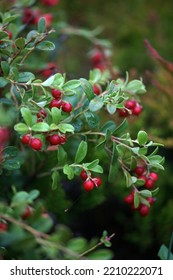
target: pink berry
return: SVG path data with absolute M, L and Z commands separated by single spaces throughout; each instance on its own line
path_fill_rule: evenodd
M 22 142 L 25 144 L 29 144 L 31 140 L 31 135 L 27 134 L 26 134 L 22 136 Z
M 157 181 L 158 180 L 158 176 L 157 173 L 153 172 L 149 174 L 149 179 L 150 177 L 153 181 Z
M 135 115 L 139 115 L 142 111 L 142 106 L 138 105 L 136 107 L 132 109 L 132 114 Z
M 63 102 L 62 106 L 62 110 L 65 112 L 70 113 L 72 110 L 72 105 L 71 104 L 67 102 Z
M 62 95 L 62 91 L 61 91 L 57 89 L 52 89 L 52 93 L 51 91 L 53 97 L 56 99 L 60 99 Z
M 85 180 L 89 177 L 88 176 L 85 170 L 82 170 L 80 174 L 80 177 L 83 179 L 81 180 Z
M 134 109 L 136 106 L 136 100 L 127 100 L 125 104 L 125 107 L 128 109 Z
M 93 181 L 95 186 L 98 187 L 102 184 L 102 181 L 100 177 L 95 177 L 91 179 L 93 180 L 91 181 Z
M 91 191 L 94 187 L 94 182 L 92 180 L 88 179 L 89 180 L 86 180 L 83 184 L 84 189 L 87 191 Z
M 49 141 L 51 145 L 57 145 L 61 143 L 61 137 L 59 135 L 55 134 L 54 134 L 50 136 L 49 137 Z
M 141 204 L 139 210 L 140 215 L 144 217 L 148 215 L 150 210 L 150 209 L 147 205 Z
M 42 141 L 38 138 L 32 138 L 32 139 L 30 143 L 31 148 L 35 150 L 41 150 L 42 146 Z
M 147 179 L 145 183 L 145 187 L 148 189 L 152 189 L 154 185 L 154 181 L 152 179 L 148 178 Z

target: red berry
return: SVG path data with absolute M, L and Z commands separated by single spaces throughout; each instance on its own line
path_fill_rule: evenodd
M 52 89 L 52 93 L 51 91 L 53 97 L 56 99 L 59 99 L 61 97 L 62 93 L 63 92 L 57 89 Z
M 6 31 L 8 34 L 10 41 L 12 39 L 13 35 L 11 31 L 7 30 Z
M 103 57 L 102 53 L 100 51 L 96 51 L 92 54 L 91 59 L 91 60 L 93 64 L 97 64 L 101 62 L 103 58 Z
M 32 149 L 37 150 L 41 150 L 42 146 L 42 141 L 38 138 L 32 138 L 30 145 Z
M 124 118 L 128 116 L 129 114 L 127 110 L 123 109 L 118 109 L 118 113 L 120 117 L 124 117 Z
M 80 177 L 84 180 L 85 180 L 89 177 L 88 176 L 85 170 L 82 170 L 80 174 Z
M 134 200 L 134 195 L 132 194 L 130 194 L 126 196 L 125 197 L 124 199 L 125 203 L 129 204 L 133 204 Z
M 62 105 L 62 100 L 58 100 L 54 99 L 50 102 L 49 106 L 50 108 L 57 107 L 55 108 L 60 108 Z
M 31 135 L 27 134 L 26 134 L 22 136 L 22 142 L 25 144 L 29 144 L 31 140 Z
M 0 232 L 6 232 L 8 228 L 8 225 L 6 223 L 0 222 Z
M 150 177 L 153 181 L 157 181 L 158 180 L 158 176 L 157 173 L 153 172 L 149 174 L 149 179 Z
M 147 179 L 145 183 L 145 187 L 148 189 L 152 189 L 154 185 L 154 181 L 152 179 L 148 178 Z
M 156 199 L 153 197 L 148 197 L 147 200 L 150 204 L 151 205 L 153 205 Z
M 101 88 L 96 84 L 93 85 L 93 90 L 96 95 L 99 95 L 101 92 Z
M 137 178 L 144 181 L 145 184 L 147 180 L 147 177 L 144 175 L 141 175 Z
M 37 113 L 37 117 L 40 118 L 45 118 L 47 115 L 46 111 L 43 109 L 42 109 Z
M 136 107 L 136 100 L 127 100 L 125 104 L 125 107 L 128 109 L 132 109 Z
M 72 105 L 71 104 L 67 102 L 63 102 L 62 106 L 62 110 L 65 112 L 70 113 L 72 110 Z
M 137 175 L 141 175 L 145 172 L 145 168 L 142 166 L 136 166 L 136 169 L 135 167 L 134 171 Z
M 42 4 L 43 4 L 47 6 L 53 6 L 59 3 L 59 0 L 41 0 Z
M 142 111 L 142 106 L 140 106 L 139 104 L 134 108 L 132 110 L 132 114 L 135 115 L 139 115 Z
M 95 186 L 98 187 L 102 184 L 102 181 L 100 177 L 95 177 L 91 179 L 93 180 L 91 181 L 93 181 Z
M 31 216 L 32 210 L 32 208 L 28 206 L 25 208 L 24 214 L 23 212 L 22 217 L 24 219 L 26 219 Z
M 59 135 L 55 134 L 54 134 L 50 136 L 49 137 L 49 141 L 51 145 L 56 145 L 61 144 L 61 137 Z
M 141 204 L 139 210 L 140 215 L 144 217 L 148 215 L 150 210 L 150 209 L 147 205 Z
M 94 182 L 92 180 L 88 179 L 89 180 L 86 180 L 83 184 L 84 189 L 87 191 L 91 191 L 94 187 Z
M 67 136 L 64 134 L 63 133 L 60 137 L 60 143 L 61 145 L 65 144 L 67 140 Z

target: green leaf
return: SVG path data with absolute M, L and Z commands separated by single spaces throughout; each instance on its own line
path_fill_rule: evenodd
M 3 151 L 3 157 L 4 159 L 14 157 L 16 157 L 18 153 L 18 149 L 16 147 L 12 146 L 10 146 L 6 147 Z
M 6 24 L 11 22 L 12 21 L 13 21 L 18 17 L 20 16 L 16 14 L 17 15 L 9 15 L 8 17 L 8 15 L 4 17 L 3 22 L 3 24 Z M 7 14 L 6 12 L 5 16 Z
M 8 76 L 9 75 L 9 71 L 10 69 L 9 65 L 7 61 L 2 61 L 1 64 L 1 66 L 4 76 Z
M 104 104 L 101 98 L 97 96 L 95 98 L 90 101 L 89 106 L 90 111 L 95 112 L 99 110 L 103 107 Z
M 146 92 L 146 90 L 144 84 L 143 85 L 142 81 L 138 80 L 132 80 L 134 81 L 129 82 L 125 89 L 126 90 L 131 92 L 135 94 L 142 94 Z
M 91 70 L 89 75 L 89 79 L 93 84 L 98 83 L 101 77 L 101 75 L 102 75 L 100 70 L 98 69 L 93 69 L 95 70 Z
M 87 142 L 86 142 L 82 140 L 80 143 L 75 156 L 75 163 L 79 163 L 86 157 L 87 151 Z
M 79 80 L 81 81 L 81 85 L 88 99 L 88 100 L 92 100 L 95 96 L 95 94 L 94 94 L 92 86 L 86 79 L 82 78 Z
M 115 136 L 119 135 L 123 132 L 125 131 L 128 126 L 128 123 L 126 119 L 124 119 L 122 123 L 115 129 L 113 135 Z
M 51 51 L 55 49 L 55 47 L 54 43 L 50 42 L 52 41 L 45 41 L 47 40 L 40 42 L 36 47 L 37 49 L 45 51 Z
M 61 118 L 61 110 L 55 107 L 54 106 L 51 110 L 52 117 L 53 121 L 54 124 L 58 124 L 60 122 Z
M 3 168 L 9 170 L 15 170 L 20 168 L 21 164 L 21 162 L 16 158 L 12 158 L 7 160 L 3 163 Z
M 68 179 L 71 180 L 74 178 L 74 172 L 72 167 L 67 164 L 66 164 L 63 169 L 63 173 L 67 175 Z
M 14 126 L 14 130 L 15 130 L 20 134 L 24 134 L 28 132 L 28 126 L 26 124 L 22 123 L 19 123 Z
M 81 82 L 78 80 L 71 80 L 67 82 L 63 85 L 63 90 L 66 91 L 75 89 L 80 86 L 81 86 Z
M 46 29 L 46 21 L 44 17 L 42 17 L 39 19 L 38 26 L 38 32 L 40 33 L 44 33 Z
M 0 40 L 7 38 L 6 39 L 9 37 L 8 33 L 4 31 L 0 31 Z
M 111 121 L 106 122 L 101 128 L 101 132 L 106 133 L 107 131 L 108 130 L 112 132 L 114 131 L 116 127 L 115 122 L 110 120 Z
M 49 125 L 47 123 L 41 122 L 39 123 L 37 123 L 33 125 L 31 129 L 34 131 L 39 132 L 45 132 L 49 131 Z
M 96 250 L 91 253 L 90 252 L 87 256 L 88 259 L 93 260 L 108 260 L 112 259 L 113 255 L 113 252 L 111 250 L 105 249 L 98 249 L 100 250 Z
M 97 166 L 90 168 L 90 172 L 91 171 L 98 173 L 103 173 L 103 169 L 102 166 L 98 165 Z
M 32 201 L 36 199 L 40 194 L 39 190 L 34 189 L 29 192 L 29 196 L 28 197 L 30 201 Z
M 123 171 L 125 176 L 126 182 L 126 186 L 129 187 L 133 184 L 132 177 L 130 173 L 124 169 Z
M 42 83 L 42 86 L 48 87 L 53 86 L 54 88 L 58 88 L 63 85 L 64 81 L 64 76 L 63 78 L 62 74 L 58 73 L 56 74 L 51 76 L 46 80 Z
M 141 130 L 142 131 L 139 131 L 137 135 L 137 139 L 140 146 L 141 145 L 142 146 L 146 144 L 148 140 L 148 136 L 146 132 Z
M 115 179 L 117 176 L 117 171 L 118 163 L 117 165 L 118 159 L 118 154 L 116 148 L 116 144 L 117 143 L 113 142 L 113 147 L 111 159 L 110 165 L 109 169 L 108 182 L 110 182 L 110 183 L 115 181 Z
M 23 83 L 34 80 L 35 78 L 34 74 L 30 72 L 20 72 L 18 78 L 18 82 Z
M 2 77 L 0 77 L 0 88 L 2 88 L 6 86 L 9 82 L 8 80 Z
M 151 191 L 147 190 L 143 190 L 139 192 L 141 193 L 140 194 L 145 197 L 152 197 L 152 195 Z
M 52 188 L 54 191 L 57 187 L 59 182 L 60 177 L 59 176 L 59 172 L 58 171 L 54 171 L 52 174 Z
M 58 129 L 63 133 L 69 132 L 74 133 L 74 128 L 71 124 L 61 123 L 58 125 Z
M 84 165 L 88 170 L 92 170 L 91 169 L 96 167 L 99 163 L 99 159 L 97 159 L 93 160 L 93 161 L 89 163 L 85 163 Z
M 135 191 L 134 194 L 134 207 L 137 208 L 138 208 L 138 207 L 140 203 L 140 201 L 138 192 Z
M 116 106 L 112 104 L 108 104 L 107 103 L 106 108 L 109 113 L 109 114 L 113 115 L 116 111 Z
M 12 207 L 17 206 L 21 204 L 26 203 L 27 205 L 28 201 L 29 195 L 28 193 L 24 191 L 19 191 L 21 192 L 17 192 L 13 197 L 12 202 Z
M 28 109 L 30 108 L 21 108 L 21 113 L 24 120 L 27 125 L 28 126 L 32 126 L 32 114 L 30 110 Z
M 58 165 L 61 166 L 65 165 L 65 164 L 67 161 L 67 153 L 66 152 L 62 146 L 59 146 L 57 152 Z
M 168 258 L 168 253 L 169 251 L 167 247 L 163 244 L 162 244 L 160 248 L 158 254 L 158 258 L 159 256 L 161 260 L 167 260 Z M 171 252 L 170 255 L 169 260 L 173 260 L 173 255 Z
M 67 244 L 67 248 L 72 251 L 78 253 L 78 254 L 83 252 L 87 250 L 87 243 L 86 239 L 85 239 L 82 237 L 78 237 L 71 239 Z
M 151 191 L 152 195 L 152 196 L 156 196 L 158 194 L 159 190 L 159 188 L 154 189 L 156 190 Z
M 84 115 L 87 123 L 91 129 L 98 127 L 98 126 L 100 122 L 98 115 L 91 112 L 85 112 Z
M 23 37 L 19 37 L 21 38 L 17 38 L 15 41 L 15 44 L 17 48 L 22 50 L 25 46 L 25 39 Z

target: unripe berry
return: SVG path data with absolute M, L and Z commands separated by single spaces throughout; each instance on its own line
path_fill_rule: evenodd
M 100 177 L 95 177 L 91 179 L 93 180 L 91 181 L 93 181 L 95 186 L 98 187 L 102 184 L 102 181 Z
M 89 180 L 86 180 L 83 184 L 84 189 L 87 191 L 91 191 L 94 187 L 94 182 L 92 180 L 88 179 Z
M 50 108 L 57 107 L 55 108 L 60 108 L 62 106 L 62 102 L 63 101 L 54 99 L 50 102 L 49 106 Z
M 62 95 L 62 91 L 61 91 L 57 89 L 52 89 L 52 93 L 51 91 L 53 97 L 56 99 L 60 99 Z
M 25 144 L 29 144 L 31 140 L 31 135 L 30 134 L 26 134 L 22 136 L 22 142 Z
M 137 175 L 141 175 L 145 172 L 145 168 L 142 166 L 136 166 L 134 170 L 134 171 Z
M 59 135 L 55 134 L 54 134 L 50 136 L 49 137 L 49 141 L 51 145 L 56 145 L 61 144 L 61 137 Z
M 38 138 L 32 138 L 32 139 L 30 143 L 31 148 L 35 150 L 41 150 L 42 146 L 42 141 Z
M 147 179 L 145 183 L 145 187 L 148 189 L 152 189 L 154 185 L 154 181 L 152 179 L 148 178 Z
M 96 95 L 99 95 L 101 92 L 101 88 L 96 84 L 93 85 L 93 90 Z
M 139 210 L 140 215 L 144 217 L 148 215 L 150 210 L 150 209 L 147 205 L 141 204 Z
M 153 172 L 149 174 L 149 179 L 150 177 L 153 181 L 157 181 L 158 180 L 158 176 L 157 173 Z
M 62 106 L 62 110 L 65 112 L 70 113 L 72 110 L 72 105 L 71 104 L 67 102 L 63 102 Z
M 85 180 L 89 177 L 88 176 L 85 170 L 82 170 L 80 174 L 80 177 L 83 179 L 81 180 Z
M 0 222 L 0 234 L 2 232 L 6 232 L 8 229 L 8 225 L 6 223 Z

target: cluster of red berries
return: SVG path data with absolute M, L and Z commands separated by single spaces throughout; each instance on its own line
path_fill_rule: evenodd
M 96 49 L 97 50 L 94 50 L 91 56 L 91 62 L 92 68 L 96 68 L 102 71 L 104 71 L 106 68 L 104 58 L 102 52 Z
M 93 190 L 94 187 L 98 188 L 102 183 L 102 181 L 100 177 L 94 177 L 92 178 L 89 173 L 88 175 L 87 172 L 84 170 L 82 170 L 80 174 L 80 176 L 82 179 L 83 181 L 84 179 L 83 187 L 87 192 Z
M 129 195 L 125 196 L 124 200 L 125 202 L 126 203 L 132 207 L 130 208 L 134 211 L 139 211 L 139 214 L 144 217 L 148 215 L 150 211 L 150 207 L 142 203 L 141 202 L 137 208 L 134 207 L 134 190 L 132 190 Z M 148 204 L 153 205 L 155 201 L 155 198 L 151 197 L 147 197 L 146 200 L 150 203 Z
M 129 116 L 131 115 L 135 115 L 135 116 L 139 115 L 142 111 L 142 106 L 134 99 L 130 100 L 129 100 L 125 102 L 125 108 L 123 109 L 118 109 L 118 112 L 119 116 L 124 118 Z
M 140 179 L 144 181 L 144 187 L 148 189 L 152 189 L 154 187 L 155 183 L 158 179 L 158 174 L 154 172 L 148 173 L 144 166 L 136 166 L 135 170 L 134 168 L 134 172 L 138 177 L 138 179 Z
M 57 108 L 61 108 L 62 110 L 63 111 L 67 113 L 70 113 L 72 110 L 72 105 L 68 102 L 64 101 L 61 99 L 62 93 L 63 92 L 57 89 L 52 89 L 52 96 L 55 98 L 50 102 L 49 107 L 51 108 L 55 107 Z
M 41 17 L 44 17 L 46 22 L 46 26 L 47 28 L 51 26 L 53 18 L 53 15 L 50 13 L 42 14 L 40 10 L 41 9 L 37 9 L 33 10 L 29 8 L 25 8 L 23 12 L 22 22 L 25 24 L 30 24 L 37 25 Z

